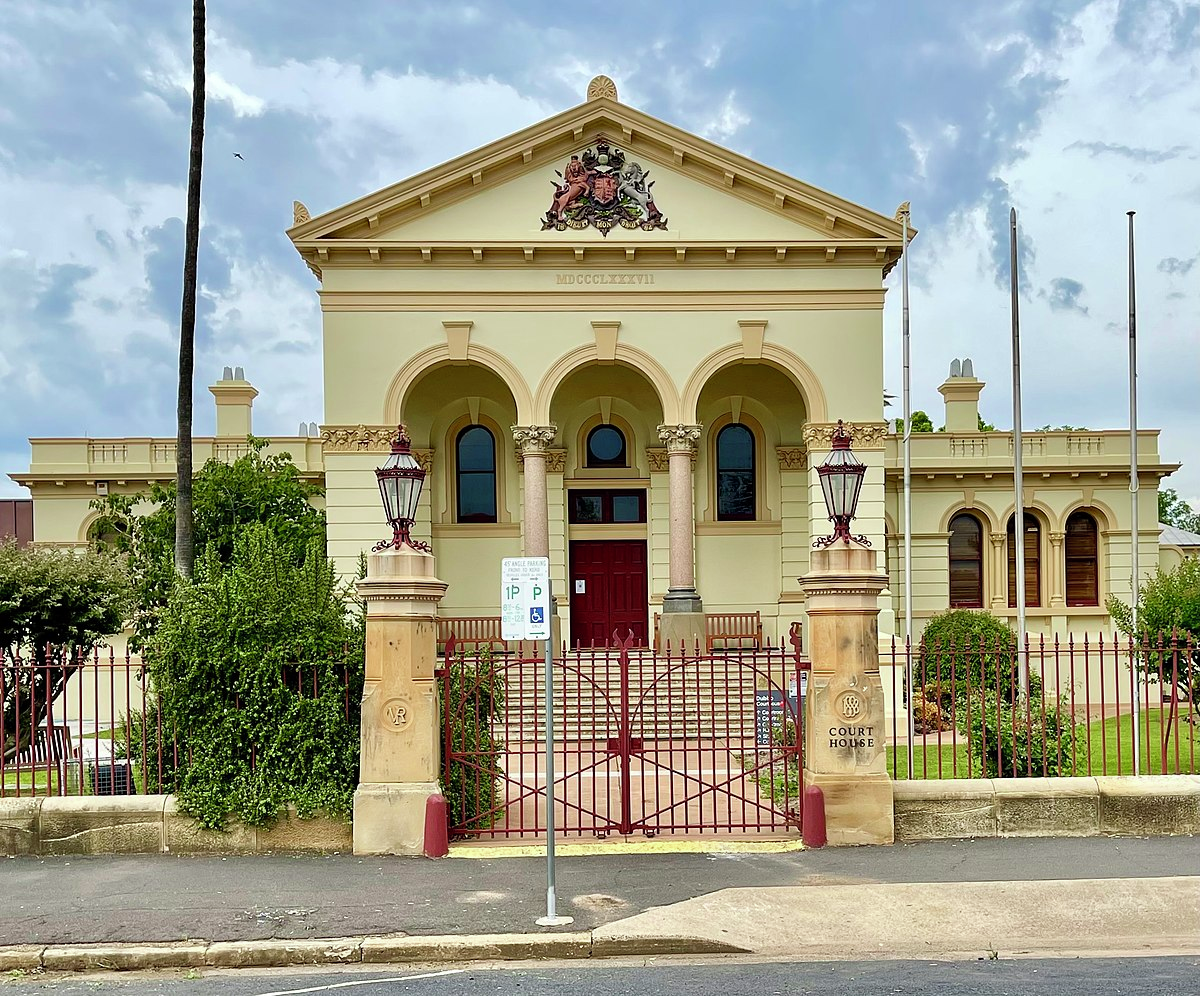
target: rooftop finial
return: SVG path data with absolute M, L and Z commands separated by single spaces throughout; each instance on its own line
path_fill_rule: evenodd
M 606 98 L 614 101 L 618 100 L 617 88 L 613 80 L 605 75 L 598 75 L 592 79 L 587 88 L 586 99 L 591 100 Z

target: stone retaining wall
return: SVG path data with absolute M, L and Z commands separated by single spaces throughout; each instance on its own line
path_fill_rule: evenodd
M 150 795 L 118 797 L 64 797 L 0 799 L 0 855 L 111 854 L 115 853 L 244 854 L 276 852 L 332 853 L 352 851 L 350 822 L 319 815 L 310 819 L 299 819 L 293 807 L 270 828 L 254 828 L 233 821 L 223 833 L 202 829 L 194 819 L 180 812 L 173 796 Z
M 1174 776 L 932 780 L 894 781 L 895 839 L 902 842 L 964 837 L 1082 836 L 1105 835 L 1150 836 L 1200 833 L 1200 775 Z
M 1074 836 L 1113 835 L 1146 836 L 1200 833 L 1200 776 L 1177 776 L 940 780 L 894 781 L 895 839 L 900 842 L 966 837 Z M 348 853 L 353 849 L 350 822 L 323 816 L 300 820 L 292 808 L 270 828 L 255 828 L 232 822 L 224 832 L 208 831 L 180 812 L 172 796 L 152 796 L 0 799 L 0 855 L 39 855 L 111 853 L 245 854 L 279 852 Z

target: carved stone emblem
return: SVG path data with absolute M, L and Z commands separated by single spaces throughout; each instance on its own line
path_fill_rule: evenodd
M 382 710 L 385 728 L 393 732 L 401 732 L 408 726 L 411 720 L 411 707 L 407 700 L 400 698 L 392 698 L 385 701 L 382 705 Z
M 578 230 L 593 226 L 606 236 L 613 227 L 647 230 L 667 229 L 667 220 L 656 205 L 652 188 L 656 181 L 649 179 L 649 171 L 636 162 L 626 162 L 626 154 L 599 135 L 594 147 L 572 156 L 561 172 L 556 171 L 558 181 L 551 181 L 555 188 L 552 204 L 542 219 L 542 230 Z
M 854 721 L 862 716 L 865 708 L 861 694 L 856 690 L 851 689 L 844 692 L 839 697 L 837 705 L 839 714 L 847 721 Z

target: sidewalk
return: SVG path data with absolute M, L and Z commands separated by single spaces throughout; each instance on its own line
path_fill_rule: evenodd
M 918 845 L 775 853 L 642 853 L 630 843 L 624 853 L 561 857 L 558 863 L 559 911 L 576 918 L 567 930 L 572 945 L 514 950 L 554 957 L 663 951 L 746 950 L 757 953 L 839 957 L 838 952 L 927 956 L 1005 949 L 1092 950 L 1101 941 L 1110 949 L 1200 945 L 1200 879 L 1187 877 L 1200 872 L 1200 837 L 944 841 Z M 483 934 L 556 935 L 534 925 L 545 904 L 545 858 L 502 856 L 428 861 L 337 856 L 180 857 L 152 855 L 8 859 L 0 864 L 0 948 L 88 943 L 114 945 L 183 942 L 244 942 L 337 938 L 326 961 L 364 960 L 362 938 L 425 937 L 426 959 L 478 957 Z

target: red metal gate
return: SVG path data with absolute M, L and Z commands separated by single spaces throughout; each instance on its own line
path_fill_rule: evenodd
M 635 649 L 632 633 L 609 648 L 572 649 L 554 661 L 556 830 L 569 835 L 741 832 L 784 833 L 799 829 L 802 775 L 799 689 L 808 666 L 796 649 L 771 648 L 703 655 Z M 474 837 L 537 837 L 545 834 L 545 765 L 544 660 L 497 655 L 459 656 L 451 643 L 441 672 L 443 713 L 443 779 L 454 835 Z

